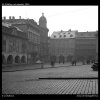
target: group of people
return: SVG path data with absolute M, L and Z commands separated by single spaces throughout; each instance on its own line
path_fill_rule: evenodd
M 95 63 L 95 59 L 87 59 L 87 64 L 94 63 Z
M 56 56 L 51 56 L 50 59 L 52 68 L 53 66 L 54 68 L 54 66 L 56 62 Z M 64 56 L 60 56 L 59 59 L 59 64 L 62 63 L 64 64 L 65 62 Z
M 95 63 L 95 59 L 81 59 L 83 60 L 79 60 L 81 61 L 83 65 L 88 64 Z M 71 62 L 72 66 L 76 66 L 76 65 L 78 61 L 77 59 L 74 55 L 71 60 Z M 56 57 L 55 56 L 51 56 L 50 61 L 51 59 L 51 66 L 54 67 L 56 61 Z M 62 63 L 64 64 L 65 63 L 65 59 L 62 57 L 60 57 L 59 60 L 59 64 Z
M 65 62 L 65 60 L 64 56 L 60 56 L 59 59 L 59 64 L 62 63 L 64 64 Z
M 95 63 L 95 59 L 85 59 L 81 60 L 82 64 L 85 65 L 86 64 L 90 64 Z M 75 65 L 76 67 L 77 59 L 73 57 L 72 60 L 72 66 Z

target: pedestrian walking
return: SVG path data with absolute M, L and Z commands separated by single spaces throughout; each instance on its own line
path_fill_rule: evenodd
M 90 60 L 88 58 L 87 60 L 87 64 L 90 64 Z
M 76 67 L 76 59 L 74 62 L 74 63 Z
M 73 56 L 72 59 L 72 67 L 75 63 L 75 60 Z
M 74 61 L 75 67 L 77 62 L 76 58 L 75 57 Z
M 56 60 L 55 56 L 51 56 L 50 60 L 51 58 L 51 66 L 54 67 Z
M 74 61 L 72 61 L 72 67 L 74 65 Z
M 87 65 L 88 63 L 88 58 L 87 60 Z
M 51 66 L 54 67 L 54 63 L 55 62 L 51 61 Z

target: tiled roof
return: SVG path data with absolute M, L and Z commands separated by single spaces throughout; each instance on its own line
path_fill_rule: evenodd
M 96 31 L 92 32 L 80 32 L 76 33 L 76 37 L 95 37 Z
M 59 38 L 75 38 L 75 32 L 77 31 L 55 31 L 57 32 L 53 32 L 53 35 L 52 33 L 51 38 L 57 39 L 57 38 L 61 39 Z
M 52 35 L 51 36 L 52 39 L 57 39 L 70 38 L 86 38 L 84 37 L 88 38 L 89 36 L 89 38 L 93 37 L 94 38 L 96 33 L 98 32 L 94 31 L 88 32 L 84 32 L 72 31 L 54 31 Z

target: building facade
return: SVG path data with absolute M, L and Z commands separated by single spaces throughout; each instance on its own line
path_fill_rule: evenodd
M 2 63 L 3 65 L 10 64 L 26 64 L 27 62 L 27 34 L 26 34 L 22 31 L 17 29 L 17 28 L 10 25 L 11 24 L 2 23 Z
M 39 57 L 40 51 L 40 35 L 37 28 L 30 24 L 28 20 L 28 23 L 22 24 L 24 23 L 20 24 L 14 24 L 12 25 L 16 26 L 22 30 L 27 34 L 28 41 L 28 45 L 27 50 L 28 48 L 27 52 L 28 58 L 28 63 L 35 63 L 37 59 L 38 55 Z
M 95 45 L 98 45 L 96 41 L 97 41 L 95 34 L 98 32 L 94 31 L 96 32 L 82 32 L 74 31 L 68 30 L 70 31 L 63 31 L 53 32 L 53 33 L 50 38 L 50 55 L 52 55 L 56 56 L 57 60 L 56 61 L 58 62 L 60 58 L 60 56 L 63 56 L 67 62 L 72 60 L 72 57 L 74 57 L 78 60 L 76 61 L 81 61 L 85 59 L 85 60 L 88 59 L 95 59 L 97 50 L 97 46 Z
M 71 60 L 74 55 L 75 51 L 75 33 L 78 31 L 70 31 L 72 30 L 66 31 L 61 31 L 63 30 L 57 32 L 53 32 L 52 36 L 51 34 L 50 43 L 50 55 L 53 56 L 53 55 L 56 56 L 56 61 L 59 62 L 60 58 L 63 57 L 66 63 L 67 62 L 71 61 Z
M 47 27 L 46 28 L 47 22 L 47 21 L 43 14 L 42 15 L 39 20 L 39 25 L 32 19 L 22 19 L 20 15 L 19 19 L 15 19 L 15 17 L 13 16 L 11 17 L 10 15 L 9 19 L 7 19 L 4 17 L 2 21 L 2 22 L 12 24 L 12 26 L 16 27 L 17 29 L 21 30 L 25 33 L 27 34 L 27 40 L 28 38 L 27 42 L 28 46 L 27 44 L 27 63 L 32 63 L 36 62 L 37 59 L 40 59 L 46 61 L 48 57 L 48 31 L 49 31 Z
M 76 32 L 75 46 L 75 56 L 76 56 L 78 60 L 81 60 L 86 59 L 84 60 L 89 59 L 95 59 L 96 55 L 96 40 L 95 36 L 96 32 L 78 32 L 77 34 Z

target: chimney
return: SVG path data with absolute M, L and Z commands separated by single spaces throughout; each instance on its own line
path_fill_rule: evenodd
M 21 19 L 21 16 L 19 16 L 19 19 Z
M 5 19 L 3 20 L 6 20 L 6 16 L 2 17 Z
M 6 19 L 5 15 L 3 18 L 2 16 L 2 20 L 6 20 Z
M 71 32 L 71 29 L 67 30 Z
M 12 19 L 15 19 L 14 15 L 13 17 L 12 15 Z
M 11 16 L 9 16 L 9 19 L 11 19 Z

